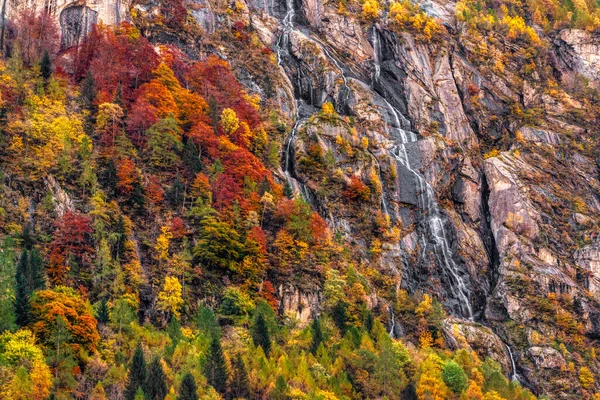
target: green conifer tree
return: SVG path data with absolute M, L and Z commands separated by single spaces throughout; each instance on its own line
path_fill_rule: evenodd
M 316 317 L 313 321 L 311 328 L 312 334 L 312 338 L 311 342 L 310 351 L 312 354 L 316 354 L 317 350 L 318 350 L 319 346 L 323 340 L 323 336 L 320 325 L 319 321 Z
M 145 383 L 147 374 L 144 353 L 140 342 L 138 344 L 133 355 L 129 371 L 125 393 L 125 400 L 134 400 L 139 387 L 142 389 Z
M 29 252 L 29 268 L 28 268 L 30 276 L 29 278 L 31 294 L 36 291 L 45 289 L 46 285 L 46 278 L 45 269 L 41 255 L 38 249 L 32 248 Z
M 268 357 L 270 353 L 271 347 L 271 341 L 267 325 L 263 315 L 260 313 L 256 316 L 253 327 L 252 334 L 253 341 L 256 346 L 261 346 L 266 356 Z
M 96 85 L 95 80 L 92 73 L 89 68 L 85 77 L 81 83 L 79 100 L 83 108 L 88 110 L 92 112 L 95 111 L 94 102 L 96 98 Z
M 223 352 L 219 337 L 214 337 L 210 344 L 206 362 L 204 368 L 204 373 L 209 384 L 220 394 L 225 394 L 227 390 L 228 373 Z
M 105 324 L 109 321 L 109 312 L 106 299 L 104 297 L 101 301 L 95 316 L 98 322 L 99 323 L 104 325 Z
M 192 374 L 188 373 L 183 377 L 179 391 L 177 400 L 198 400 L 197 391 L 197 386 L 194 378 Z
M 289 398 L 288 394 L 289 388 L 283 376 L 279 374 L 276 379 L 275 387 L 270 394 L 270 398 L 274 400 L 286 400 Z
M 26 326 L 30 321 L 30 299 L 31 291 L 30 291 L 27 277 L 28 273 L 29 256 L 26 249 L 22 253 L 18 263 L 15 276 L 16 282 L 16 287 L 14 305 L 16 317 L 16 323 L 21 327 Z
M 40 62 L 40 69 L 41 75 L 44 81 L 44 84 L 48 82 L 52 74 L 52 62 L 49 55 L 48 51 L 44 51 L 44 53 Z
M 144 389 L 146 400 L 163 400 L 167 394 L 166 378 L 159 358 L 154 358 L 149 367 Z
M 233 368 L 232 377 L 230 388 L 233 398 L 250 398 L 249 379 L 247 371 L 244 363 L 241 356 L 238 354 L 235 359 L 233 364 Z

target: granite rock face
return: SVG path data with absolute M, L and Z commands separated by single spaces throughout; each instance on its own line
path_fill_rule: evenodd
M 67 48 L 80 43 L 91 30 L 92 26 L 98 23 L 102 23 L 106 25 L 117 25 L 129 19 L 129 8 L 131 4 L 131 0 L 86 0 L 82 1 L 60 0 L 41 1 L 37 0 L 29 0 L 25 1 L 13 0 L 7 0 L 7 4 L 6 15 L 8 20 L 24 9 L 40 11 L 47 10 L 50 14 L 54 16 L 61 29 L 61 48 Z
M 594 33 L 579 29 L 566 29 L 561 31 L 554 44 L 556 49 L 555 53 L 559 66 L 566 72 L 570 72 L 565 76 L 572 80 L 575 75 L 572 73 L 578 73 L 591 80 L 596 87 L 600 84 L 600 36 Z

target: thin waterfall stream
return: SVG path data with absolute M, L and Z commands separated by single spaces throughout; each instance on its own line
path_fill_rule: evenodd
M 421 235 L 423 251 L 422 257 L 424 260 L 426 249 L 431 248 L 437 260 L 437 264 L 443 267 L 446 271 L 450 280 L 448 289 L 450 293 L 458 303 L 458 313 L 463 317 L 473 321 L 473 313 L 470 296 L 469 284 L 452 258 L 452 253 L 447 238 L 441 211 L 433 189 L 424 177 L 412 167 L 406 145 L 418 141 L 417 135 L 413 132 L 406 130 L 402 127 L 411 125 L 408 120 L 382 96 L 383 101 L 392 120 L 389 126 L 392 134 L 397 143 L 392 149 L 391 153 L 398 163 L 404 167 L 415 179 L 417 186 L 416 195 L 419 208 L 425 217 L 427 230 L 432 240 L 427 240 L 425 235 Z M 374 58 L 375 70 L 374 81 L 378 81 L 380 74 L 380 46 L 379 37 L 375 26 L 373 26 L 371 36 L 372 44 L 374 51 Z

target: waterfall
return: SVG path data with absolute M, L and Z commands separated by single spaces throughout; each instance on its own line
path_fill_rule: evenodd
M 520 383 L 519 376 L 517 372 L 515 359 L 511 349 L 509 345 L 505 343 L 505 346 L 511 362 L 511 373 L 510 380 L 515 382 Z
M 291 187 L 294 193 L 303 195 L 306 201 L 310 201 L 307 188 L 298 181 L 295 176 L 294 163 L 294 141 L 299 127 L 303 119 L 300 118 L 301 100 L 296 99 L 294 94 L 293 99 L 295 110 L 294 123 L 290 132 L 284 143 L 283 166 L 283 171 L 288 183 Z M 286 0 L 286 6 L 287 12 L 282 22 L 283 26 L 283 33 L 278 37 L 277 50 L 277 54 L 278 64 L 283 67 L 283 58 L 289 54 L 289 34 L 294 28 L 293 21 L 295 17 L 294 0 Z M 301 87 L 299 82 L 297 87 Z
M 381 184 L 382 190 L 381 196 L 382 200 L 382 208 L 386 216 L 387 215 L 391 220 L 392 216 L 391 214 L 390 214 L 386 199 L 385 192 L 383 184 L 384 181 L 381 172 L 382 171 L 380 163 L 377 157 L 369 150 L 369 152 L 374 159 L 377 164 L 378 172 L 378 177 Z
M 400 114 L 388 101 L 383 99 L 393 118 L 392 133 L 396 135 L 400 141 L 391 151 L 394 158 L 414 176 L 417 184 L 417 199 L 419 208 L 427 219 L 426 226 L 432 240 L 427 242 L 425 235 L 421 235 L 424 256 L 427 248 L 431 246 L 438 262 L 447 272 L 450 280 L 448 289 L 455 300 L 459 302 L 458 306 L 460 315 L 471 320 L 474 318 L 470 298 L 470 291 L 469 286 L 460 272 L 459 268 L 453 260 L 449 244 L 447 240 L 441 212 L 435 196 L 434 190 L 421 174 L 412 168 L 405 144 L 415 142 L 417 138 L 414 132 L 407 131 L 402 128 Z
M 374 71 L 373 82 L 377 82 L 379 78 L 381 69 L 381 62 L 380 58 L 381 50 L 378 32 L 374 24 L 371 33 L 371 37 L 372 45 L 374 53 Z
M 396 326 L 394 310 L 392 306 L 390 306 L 389 305 L 388 310 L 390 314 L 391 323 L 391 327 L 389 333 L 390 338 L 394 339 L 395 337 L 395 326 Z
M 299 114 L 301 105 L 295 99 L 296 110 L 295 121 L 289 134 L 284 144 L 283 167 L 284 173 L 288 182 L 292 188 L 294 193 L 298 193 L 300 192 L 306 195 L 304 187 L 298 181 L 295 177 L 294 164 L 294 141 L 298 128 L 302 121 Z
M 277 54 L 278 64 L 281 65 L 283 60 L 282 55 L 288 55 L 289 38 L 289 34 L 294 28 L 293 24 L 293 20 L 295 16 L 295 10 L 293 4 L 293 0 L 286 0 L 286 8 L 287 12 L 282 22 L 283 26 L 283 33 L 279 36 L 277 46 Z

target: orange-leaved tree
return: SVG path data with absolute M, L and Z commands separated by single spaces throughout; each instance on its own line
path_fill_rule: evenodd
M 70 335 L 69 343 L 77 355 L 81 345 L 85 351 L 95 352 L 100 338 L 97 329 L 97 320 L 93 317 L 91 307 L 74 289 L 62 286 L 58 286 L 52 290 L 37 291 L 31 299 L 31 309 L 33 322 L 32 327 L 34 333 L 44 344 L 52 346 L 56 322 L 59 316 L 64 320 L 66 328 Z

